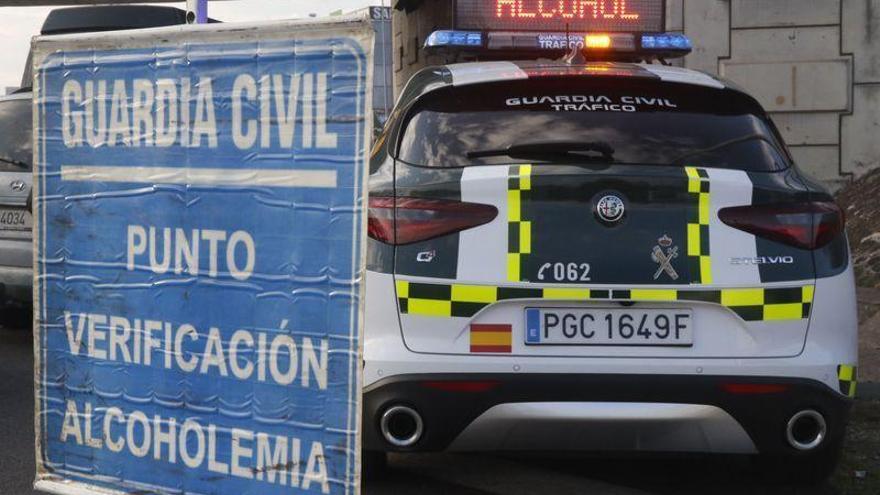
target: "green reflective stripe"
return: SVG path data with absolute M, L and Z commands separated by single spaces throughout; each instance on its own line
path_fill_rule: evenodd
M 509 281 L 521 281 L 525 258 L 531 253 L 532 239 L 532 227 L 528 211 L 527 202 L 531 189 L 531 165 L 518 165 L 509 167 L 507 199 L 508 221 L 507 275 Z
M 813 285 L 776 288 L 739 288 L 715 290 L 642 288 L 626 289 L 594 289 L 558 287 L 533 288 L 462 284 L 437 284 L 413 282 L 398 280 L 396 285 L 399 305 L 402 314 L 441 317 L 470 317 L 486 307 L 499 301 L 523 299 L 540 299 L 560 301 L 629 301 L 642 302 L 687 301 L 711 303 L 724 305 L 745 321 L 788 321 L 809 318 L 814 289 Z
M 691 167 L 684 167 L 688 180 L 688 193 L 691 200 L 691 205 L 689 209 L 687 229 L 687 256 L 692 284 L 712 284 L 712 276 L 709 233 L 709 221 L 711 213 L 710 192 L 710 183 L 706 169 Z

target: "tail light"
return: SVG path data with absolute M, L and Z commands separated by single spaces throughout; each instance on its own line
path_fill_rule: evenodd
M 487 392 L 498 387 L 501 383 L 498 381 L 490 381 L 483 380 L 479 381 L 427 381 L 421 382 L 422 387 L 448 392 L 459 392 L 474 393 Z
M 439 199 L 426 199 L 403 197 L 396 198 L 379 196 L 369 198 L 368 235 L 372 238 L 388 244 L 403 245 L 426 240 L 486 224 L 494 219 L 498 212 L 494 206 L 481 204 Z
M 769 394 L 782 393 L 788 391 L 790 387 L 786 384 L 758 383 L 721 383 L 721 389 L 728 393 L 748 395 L 752 394 L 756 395 L 761 394 Z
M 828 244 L 843 231 L 845 219 L 842 210 L 832 202 L 803 202 L 733 207 L 724 208 L 719 211 L 719 218 L 727 225 L 753 234 L 760 237 L 804 249 L 814 250 Z

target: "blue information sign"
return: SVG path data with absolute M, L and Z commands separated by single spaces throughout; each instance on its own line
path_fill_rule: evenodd
M 316 25 L 276 23 L 244 29 L 227 26 L 37 40 L 35 55 L 36 271 L 39 351 L 36 366 L 38 445 L 37 487 L 61 493 L 158 493 L 229 494 L 352 493 L 358 490 L 361 296 L 363 267 L 365 150 L 369 144 L 369 71 L 372 29 L 364 22 Z

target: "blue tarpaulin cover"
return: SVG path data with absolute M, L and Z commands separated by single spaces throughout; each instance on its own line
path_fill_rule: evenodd
M 360 342 L 362 305 L 366 152 L 369 142 L 372 30 L 368 22 L 349 20 L 332 22 L 217 25 L 42 38 L 35 40 L 35 228 L 37 487 L 58 493 L 170 493 L 203 494 L 356 493 L 359 483 Z

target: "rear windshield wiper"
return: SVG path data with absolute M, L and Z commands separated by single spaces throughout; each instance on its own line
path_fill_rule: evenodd
M 0 157 L 0 162 L 1 162 L 17 166 L 24 169 L 29 169 L 31 165 L 26 162 L 5 157 Z
M 604 160 L 612 160 L 615 150 L 608 143 L 600 141 L 589 142 L 577 141 L 545 141 L 510 145 L 506 148 L 490 149 L 466 152 L 467 158 L 477 158 L 497 156 L 524 157 L 569 155 L 593 152 L 599 153 Z

